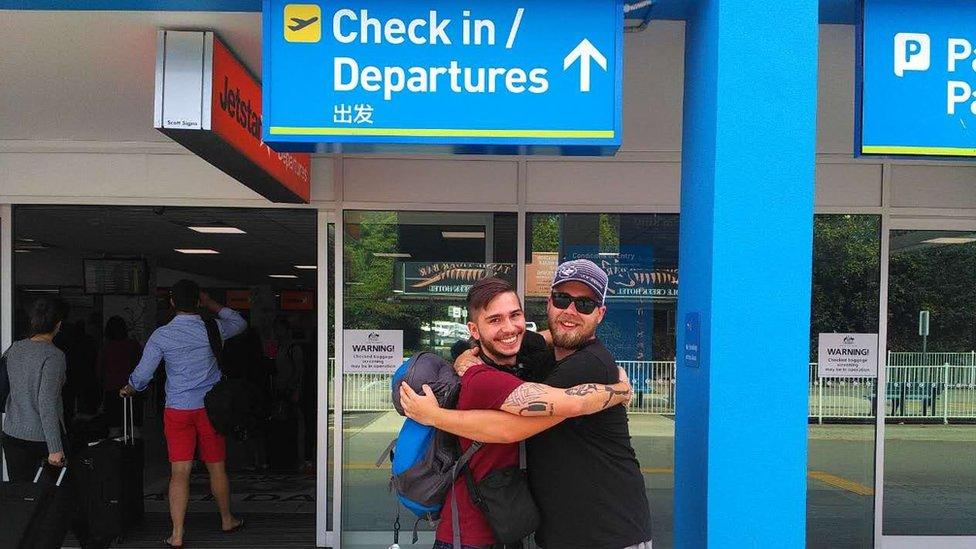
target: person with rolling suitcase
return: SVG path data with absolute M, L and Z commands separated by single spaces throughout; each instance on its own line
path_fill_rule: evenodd
M 181 280 L 171 288 L 171 304 L 176 311 L 175 317 L 167 324 L 155 330 L 146 343 L 141 360 L 120 392 L 120 396 L 132 396 L 147 388 L 161 362 L 166 361 L 166 407 L 164 413 L 164 430 L 171 469 L 169 492 L 170 515 L 173 522 L 171 536 L 162 541 L 168 547 L 183 548 L 184 524 L 189 497 L 189 481 L 194 457 L 199 449 L 200 459 L 206 464 L 210 480 L 211 490 L 220 512 L 220 529 L 227 534 L 240 530 L 244 523 L 230 512 L 229 482 L 225 468 L 226 446 L 224 437 L 216 431 L 207 414 L 204 398 L 222 378 L 217 358 L 211 345 L 205 320 L 200 314 L 202 307 L 217 317 L 214 321 L 221 342 L 241 332 L 248 325 L 239 313 L 216 302 L 193 281 Z
M 132 527 L 140 523 L 144 512 L 143 491 L 143 453 L 142 441 L 134 437 L 133 399 L 129 396 L 120 402 L 122 422 L 122 436 L 118 438 L 107 438 L 85 443 L 72 453 L 72 486 L 78 495 L 80 512 L 85 523 L 89 541 L 88 545 L 93 549 L 109 547 L 113 540 L 123 540 Z
M 43 479 L 45 471 L 45 462 L 41 462 L 32 481 L 14 480 L 0 484 L 0 549 L 59 549 L 62 545 L 67 532 L 70 519 L 70 500 L 61 487 L 67 468 L 60 466 L 56 481 L 52 483 L 47 479 Z

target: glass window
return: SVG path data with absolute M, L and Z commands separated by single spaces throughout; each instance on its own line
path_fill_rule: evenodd
M 888 313 L 888 374 L 886 406 L 883 534 L 907 536 L 976 536 L 976 424 L 976 352 L 976 233 L 896 230 L 891 232 Z
M 819 215 L 815 217 L 809 378 L 810 420 L 808 443 L 808 548 L 859 548 L 871 546 L 873 540 L 875 411 L 874 402 L 876 388 L 875 379 L 818 377 L 818 336 L 822 333 L 878 333 L 880 262 L 880 217 L 867 215 Z
M 449 358 L 452 343 L 468 338 L 466 302 L 467 289 L 478 279 L 495 274 L 516 284 L 517 216 L 512 213 L 445 213 L 374 211 L 348 211 L 343 219 L 343 329 L 394 330 L 402 331 L 405 358 L 421 350 L 431 350 Z M 375 467 L 376 460 L 398 432 L 403 420 L 391 407 L 390 374 L 344 373 L 343 418 L 344 444 L 343 473 L 343 545 L 389 546 L 396 508 L 389 486 L 389 467 Z M 412 529 L 414 518 L 404 509 L 400 519 L 406 537 Z M 421 531 L 430 530 L 428 525 L 420 523 Z M 425 544 L 433 538 L 425 534 Z
M 636 393 L 630 409 L 630 434 L 643 472 L 654 525 L 654 547 L 672 546 L 675 321 L 677 302 L 678 214 L 528 214 L 525 283 L 527 319 L 539 330 L 547 329 L 546 301 L 556 266 L 563 261 L 583 258 L 592 260 L 606 270 L 610 280 L 606 314 L 597 334 L 628 373 Z

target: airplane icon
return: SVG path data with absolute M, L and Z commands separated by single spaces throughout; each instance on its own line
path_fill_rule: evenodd
M 319 20 L 319 17 L 312 17 L 308 19 L 302 19 L 298 17 L 292 17 L 291 20 L 293 24 L 287 26 L 292 32 L 297 32 L 313 24 Z

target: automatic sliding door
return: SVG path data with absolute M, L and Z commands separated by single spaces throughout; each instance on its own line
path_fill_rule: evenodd
M 892 230 L 890 236 L 887 359 L 885 398 L 886 421 L 884 442 L 883 547 L 976 547 L 976 370 L 976 247 L 976 233 L 929 230 Z

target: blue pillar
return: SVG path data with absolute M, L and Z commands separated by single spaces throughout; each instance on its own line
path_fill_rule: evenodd
M 818 1 L 697 0 L 687 22 L 680 235 L 677 404 L 675 458 L 675 540 L 677 548 L 803 548 L 806 522 L 807 390 L 815 151 L 818 25 Z M 701 319 L 698 367 L 686 364 L 684 319 L 697 312 Z

